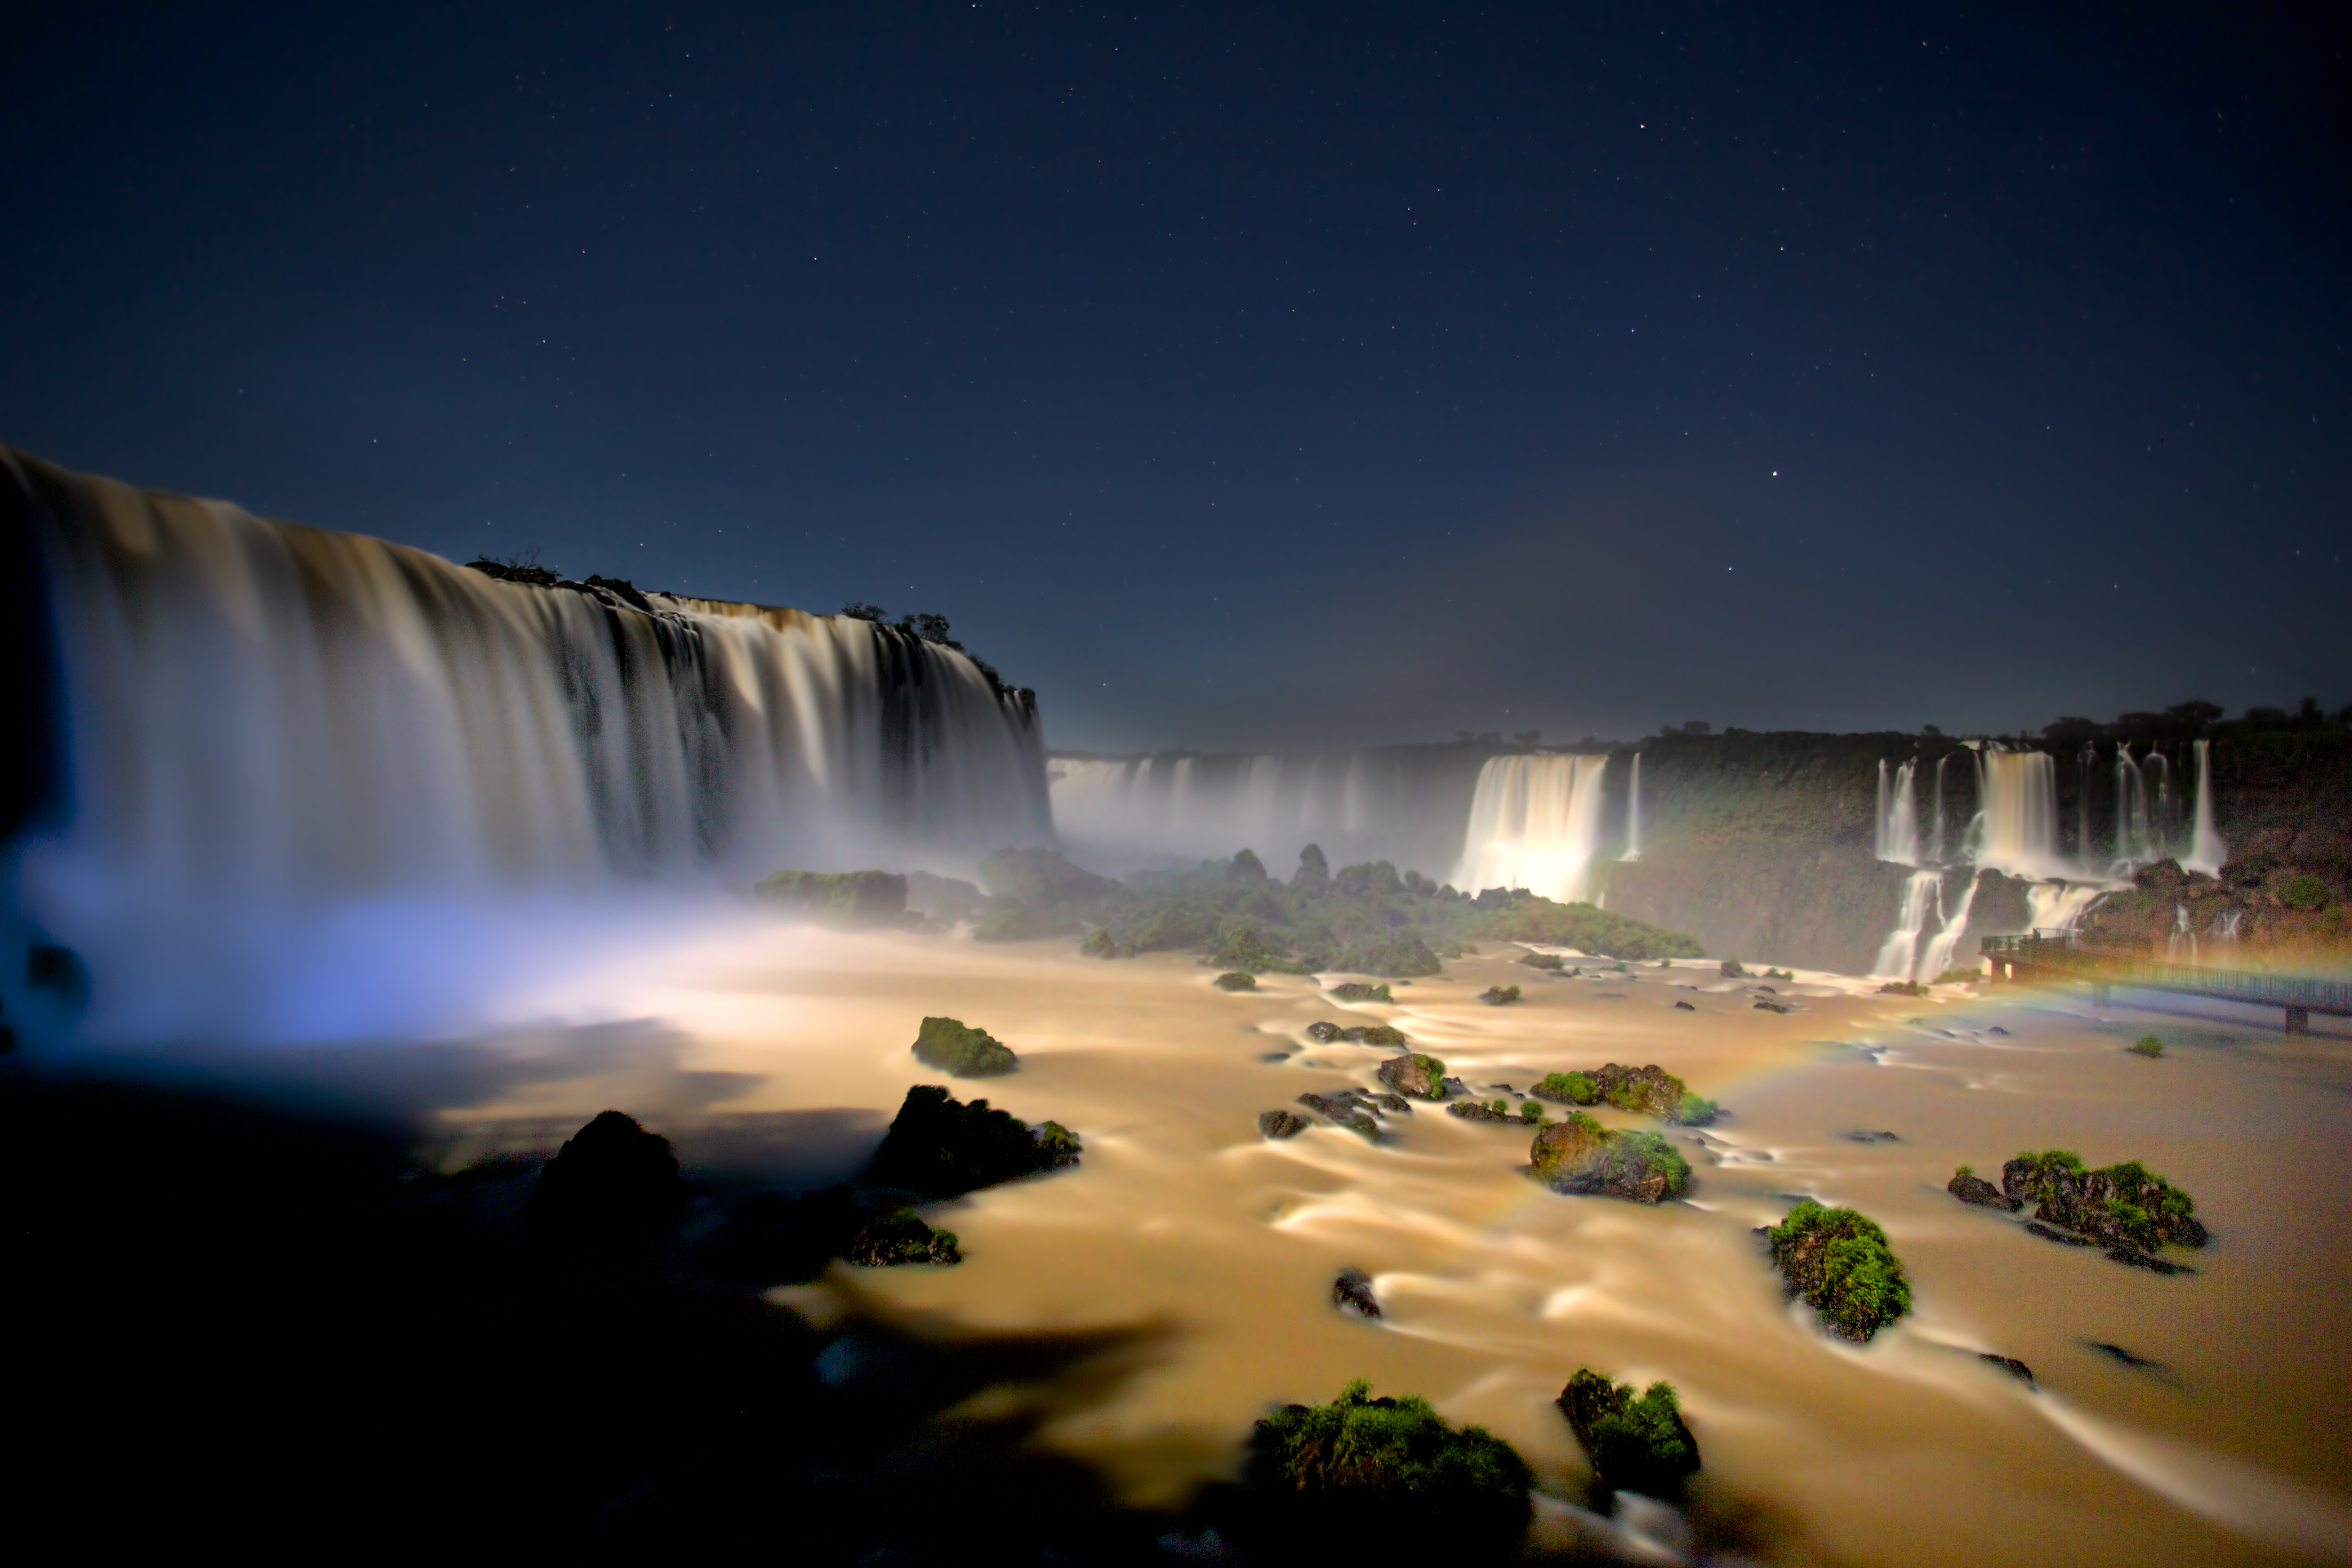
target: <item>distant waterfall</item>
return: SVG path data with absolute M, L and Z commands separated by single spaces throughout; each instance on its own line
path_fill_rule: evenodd
M 1873 968 L 1875 975 L 1906 981 L 1913 977 L 1919 939 L 1924 931 L 1931 906 L 1939 899 L 1941 873 L 1932 869 L 1914 870 L 1906 882 L 1898 922 L 1882 947 Z
M 2031 930 L 2048 932 L 2071 932 L 2084 915 L 2105 897 L 2105 890 L 2094 886 L 2053 882 L 2032 885 L 2026 889 Z
M 1989 752 L 1982 758 L 1985 783 L 1983 837 L 1976 855 L 1977 865 L 2028 879 L 2051 879 L 2080 874 L 2060 855 L 2054 759 L 2043 752 Z
M 1879 762 L 1875 842 L 1875 857 L 1882 861 L 1911 866 L 1919 864 L 1919 844 L 1916 793 L 1913 786 L 1916 763 L 1905 760 L 1891 773 L 1885 760 Z
M 1621 858 L 1627 861 L 1639 861 L 1641 855 L 1641 752 L 1633 753 L 1631 765 L 1628 814 L 1628 846 Z
M 1932 864 L 1946 865 L 1945 772 L 1953 753 L 1948 751 L 1937 758 L 1934 777 L 1932 838 L 1928 858 Z
M 2119 870 L 2127 875 L 2130 867 L 2157 859 L 2161 853 L 2151 816 L 2148 794 L 2141 766 L 2132 758 L 2127 742 L 2117 744 L 2115 769 L 2116 816 L 2115 860 Z
M 1957 905 L 1944 916 L 1941 928 L 1928 946 L 1925 958 L 1918 967 L 1917 978 L 1933 982 L 1954 967 L 1954 958 L 1966 934 L 1974 900 L 1981 879 L 1972 873 L 1964 888 Z M 1941 890 L 1939 886 L 1938 900 L 1941 905 Z
M 1451 881 L 1466 892 L 1493 888 L 1523 888 L 1559 901 L 1589 901 L 1592 895 L 1591 870 L 1601 834 L 1606 756 L 1535 755 L 1491 757 L 1479 773 L 1463 853 Z
M 2190 850 L 2182 862 L 2184 869 L 2217 876 L 2227 858 L 2227 847 L 2214 824 L 2210 741 L 2200 739 L 2193 742 L 2197 775 Z
M 591 888 L 621 878 L 746 882 L 784 865 L 836 868 L 969 858 L 997 846 L 1051 842 L 1052 826 L 1034 709 L 955 651 L 864 621 L 607 587 L 518 585 L 377 539 L 260 520 L 235 507 L 83 479 L 0 449 L 0 520 L 26 527 L 41 563 L 57 653 L 60 736 L 49 810 L 25 839 L 25 883 L 37 917 L 68 941 L 99 942 L 116 921 L 176 921 L 192 932 L 332 900 Z

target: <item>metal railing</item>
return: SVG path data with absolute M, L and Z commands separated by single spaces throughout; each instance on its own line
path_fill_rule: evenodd
M 2220 999 L 2352 1016 L 2352 983 L 2166 963 L 2081 945 L 2071 932 L 2038 931 L 2029 934 L 1981 938 L 1981 951 L 1986 957 L 2066 970 L 2095 982 L 2196 994 Z

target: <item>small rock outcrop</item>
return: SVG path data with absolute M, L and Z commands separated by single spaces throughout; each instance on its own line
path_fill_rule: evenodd
M 779 870 L 761 879 L 753 891 L 763 901 L 803 917 L 842 929 L 869 929 L 904 924 L 908 908 L 908 886 L 906 876 L 876 870 L 844 873 L 823 873 L 801 870 Z
M 1246 972 L 1235 971 L 1223 973 L 1217 976 L 1213 983 L 1217 989 L 1228 992 L 1254 992 L 1258 988 L 1255 975 Z
M 1673 1004 L 1673 1009 L 1696 1012 L 1696 1010 L 1694 1005 L 1686 1000 L 1677 999 Z
M 1301 1094 L 1297 1100 L 1332 1122 L 1376 1141 L 1380 1131 L 1378 1121 L 1370 1102 L 1359 1090 L 1349 1089 L 1329 1095 L 1310 1091 Z
M 1330 994 L 1339 1000 L 1356 1003 L 1373 1002 L 1387 1004 L 1393 1002 L 1390 984 L 1383 984 L 1377 986 L 1355 982 L 1339 984 L 1330 988 Z
M 1516 984 L 1508 986 L 1491 985 L 1479 998 L 1489 1005 L 1505 1005 L 1520 1002 L 1522 994 L 1521 988 Z
M 1536 1176 L 1556 1191 L 1572 1194 L 1606 1195 L 1650 1205 L 1683 1194 L 1692 1171 L 1687 1162 L 1658 1133 L 1610 1130 L 1580 1112 L 1571 1112 L 1564 1121 L 1543 1126 L 1532 1143 L 1530 1156 Z
M 1347 1042 L 1389 1047 L 1402 1047 L 1409 1042 L 1402 1031 L 1391 1025 L 1354 1026 L 1342 1031 L 1340 1038 Z
M 1976 1175 L 1967 1167 L 1961 1167 L 1948 1184 L 1947 1191 L 1962 1202 L 1984 1206 L 2002 1208 L 2014 1213 L 2022 1206 L 2022 1201 L 2007 1195 L 1992 1184 Z
M 1374 1293 L 1370 1278 L 1361 1270 L 1352 1268 L 1342 1268 L 1331 1287 L 1334 1305 L 1345 1310 L 1351 1310 L 1368 1319 L 1379 1320 L 1383 1314 Z
M 1319 1043 L 1329 1043 L 1340 1040 L 1346 1032 L 1341 1025 L 1328 1021 L 1317 1021 L 1307 1026 L 1305 1032 L 1308 1037 Z
M 1654 1064 L 1640 1068 L 1612 1063 L 1589 1072 L 1550 1073 L 1530 1090 L 1537 1098 L 1578 1106 L 1606 1104 L 1629 1112 L 1653 1115 L 1676 1124 L 1698 1126 L 1711 1123 L 1720 1111 L 1716 1103 L 1690 1092 L 1684 1081 Z
M 1305 1118 L 1286 1110 L 1276 1109 L 1261 1112 L 1257 1120 L 1258 1130 L 1263 1137 L 1271 1140 L 1288 1139 L 1306 1130 L 1310 1124 Z
M 2103 1247 L 2110 1259 L 2159 1273 L 2177 1273 L 2183 1268 L 2156 1256 L 2164 1247 L 2202 1247 L 2210 1238 L 2189 1194 L 2134 1160 L 2100 1169 L 2089 1169 L 2071 1152 L 2055 1150 L 2039 1153 L 2025 1152 L 2003 1164 L 2001 1190 L 2013 1209 L 2031 1200 L 2037 1205 L 2032 1232 L 2050 1239 Z
M 1625 1490 L 1664 1500 L 1678 1497 L 1687 1478 L 1702 1468 L 1696 1443 L 1681 1416 L 1673 1386 L 1660 1381 L 1637 1396 L 1632 1384 L 1620 1384 L 1589 1368 L 1579 1368 L 1556 1400 L 1592 1467 L 1597 1486 L 1603 1491 Z
M 2031 1385 L 2034 1384 L 2035 1380 L 2030 1367 L 2020 1360 L 1997 1354 L 1993 1352 L 1979 1352 L 1980 1359 L 1986 1363 L 2001 1368 L 2014 1377 Z
M 667 1139 L 645 1130 L 634 1118 L 611 1109 L 598 1114 L 562 1144 L 540 1174 L 526 1215 L 537 1227 L 585 1242 L 616 1241 L 649 1234 L 672 1218 L 685 1200 L 678 1163 Z
M 985 1031 L 949 1017 L 928 1016 L 922 1019 L 912 1052 L 919 1062 L 950 1075 L 963 1078 L 998 1076 L 1018 1069 L 1016 1054 Z
M 1780 1225 L 1763 1231 L 1790 1293 L 1804 1298 L 1832 1330 L 1844 1338 L 1863 1342 L 1911 1309 L 1908 1282 L 1880 1226 L 1854 1210 L 1826 1207 L 1809 1197 L 1798 1203 Z
M 1408 1053 L 1384 1060 L 1377 1069 L 1379 1078 L 1394 1091 L 1404 1096 L 1428 1100 L 1446 1099 L 1445 1067 L 1442 1059 L 1421 1054 Z
M 845 1255 L 848 1262 L 864 1267 L 894 1267 L 912 1265 L 953 1265 L 962 1261 L 956 1233 L 934 1229 L 909 1210 L 902 1208 L 875 1216 L 861 1227 L 850 1243 Z

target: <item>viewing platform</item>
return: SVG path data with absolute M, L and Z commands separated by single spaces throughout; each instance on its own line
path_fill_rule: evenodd
M 2285 1033 L 2308 1035 L 2311 1014 L 2352 1017 L 2352 983 L 2331 981 L 2159 963 L 2131 952 L 2083 945 L 2070 932 L 2036 931 L 2022 935 L 1987 936 L 1981 940 L 1981 954 L 1989 961 L 1995 984 L 2062 980 L 2088 982 L 2096 1005 L 2105 1005 L 2111 987 L 2119 985 L 2284 1010 Z

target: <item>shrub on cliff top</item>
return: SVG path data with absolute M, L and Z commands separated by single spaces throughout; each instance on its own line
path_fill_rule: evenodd
M 924 1064 L 960 1078 L 995 1076 L 1017 1070 L 1016 1054 L 986 1032 L 950 1017 L 926 1016 L 921 1022 L 912 1053 Z
M 1419 1396 L 1370 1398 L 1368 1384 L 1356 1380 L 1328 1405 L 1286 1405 L 1256 1423 L 1244 1479 L 1254 1510 L 1244 1534 L 1262 1536 L 1276 1556 L 1344 1538 L 1375 1544 L 1381 1558 L 1443 1549 L 1449 1559 L 1498 1557 L 1517 1552 L 1529 1521 L 1530 1468 L 1509 1446 L 1479 1426 L 1451 1427 Z
M 1911 1299 L 1907 1280 L 1880 1226 L 1851 1208 L 1827 1208 L 1810 1197 L 1800 1202 L 1780 1225 L 1767 1230 L 1773 1258 L 1792 1292 L 1801 1296 L 1842 1336 L 1862 1342 L 1910 1310 Z
M 1658 1499 L 1671 1499 L 1679 1493 L 1685 1479 L 1701 1467 L 1697 1446 L 1681 1417 L 1673 1385 L 1659 1381 L 1637 1397 L 1633 1390 L 1588 1368 L 1579 1368 L 1556 1401 L 1568 1419 L 1594 1471 L 1597 1483 L 1603 1490 L 1626 1490 Z

